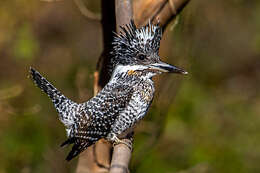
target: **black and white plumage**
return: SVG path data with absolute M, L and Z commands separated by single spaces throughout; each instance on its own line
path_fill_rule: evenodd
M 172 72 L 186 74 L 187 72 L 174 66 L 165 63 L 160 60 L 158 53 L 162 32 L 160 26 L 149 24 L 139 29 L 138 30 L 132 20 L 131 23 L 122 28 L 122 32 L 116 35 L 113 42 L 113 47 L 111 63 L 111 67 L 112 77 L 105 87 L 94 97 L 84 103 L 76 103 L 67 98 L 50 83 L 38 72 L 32 68 L 30 70 L 31 77 L 37 86 L 43 90 L 51 99 L 59 114 L 59 118 L 66 128 L 68 139 L 61 145 L 73 144 L 72 150 L 65 160 L 70 160 L 79 154 L 88 147 L 100 139 L 105 138 L 112 142 L 117 142 L 121 140 L 117 139 L 130 129 L 134 127 L 146 114 L 153 99 L 154 91 L 154 84 L 151 78 L 163 72 Z

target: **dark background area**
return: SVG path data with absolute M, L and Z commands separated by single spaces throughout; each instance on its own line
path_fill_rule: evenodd
M 164 34 L 161 44 L 160 54 L 163 60 L 184 68 L 189 72 L 189 76 L 171 75 L 163 75 L 156 79 L 157 90 L 154 102 L 144 121 L 139 124 L 135 138 L 134 151 L 130 168 L 132 172 L 163 172 L 167 173 L 172 172 L 184 173 L 195 172 L 231 173 L 260 172 L 260 91 L 260 1 L 254 0 L 196 0 L 190 2 L 179 17 L 177 26 L 171 23 Z M 48 97 L 35 87 L 28 77 L 28 70 L 31 65 L 38 70 L 60 90 L 71 99 L 80 102 L 84 101 L 92 97 L 93 89 L 93 76 L 98 58 L 102 50 L 102 37 L 100 22 L 86 19 L 72 1 L 66 0 L 51 3 L 34 0 L 1 0 L 0 5 L 0 173 L 63 172 L 74 172 L 77 160 L 67 163 L 64 158 L 70 149 L 58 147 L 66 138 L 64 128 L 58 119 L 57 114 Z M 100 13 L 100 1 L 84 0 L 85 4 L 96 13 Z

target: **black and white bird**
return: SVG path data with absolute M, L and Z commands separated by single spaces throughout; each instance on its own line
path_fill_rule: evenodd
M 40 88 L 49 96 L 58 112 L 60 121 L 64 124 L 67 132 L 68 139 L 61 145 L 73 144 L 72 149 L 65 160 L 70 160 L 100 139 L 104 138 L 114 143 L 121 143 L 120 136 L 127 132 L 128 130 L 133 128 L 146 114 L 153 99 L 155 89 L 152 77 L 165 72 L 187 74 L 187 72 L 177 67 L 168 64 L 161 61 L 158 54 L 162 32 L 161 28 L 157 25 L 149 24 L 141 28 L 137 28 L 132 20 L 131 23 L 121 28 L 122 32 L 114 36 L 113 47 L 111 62 L 111 69 L 112 73 L 110 81 L 106 85 L 97 95 L 86 102 L 82 103 L 76 103 L 67 98 L 42 76 L 39 72 L 30 67 L 30 75 L 35 84 Z

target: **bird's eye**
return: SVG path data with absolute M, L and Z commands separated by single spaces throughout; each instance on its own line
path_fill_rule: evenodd
M 139 56 L 138 54 L 138 58 L 141 60 L 143 60 L 147 57 L 145 55 L 141 54 Z

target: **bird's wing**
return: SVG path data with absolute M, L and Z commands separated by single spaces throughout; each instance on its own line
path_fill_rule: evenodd
M 129 102 L 125 108 L 120 112 L 119 116 L 113 125 L 112 129 L 111 131 L 119 137 L 123 137 L 128 134 L 129 130 L 130 130 L 144 117 L 148 110 L 153 99 L 154 88 L 152 83 L 143 83 L 139 84 L 132 94 L 132 96 Z
M 111 126 L 115 121 L 119 114 L 119 112 L 123 111 L 127 106 L 132 96 L 133 92 L 133 88 L 123 84 L 124 85 L 108 85 L 94 97 L 87 102 L 82 105 L 82 111 L 84 112 L 76 122 L 73 131 L 72 129 L 73 136 L 64 142 L 63 145 L 70 144 L 74 143 L 74 145 L 66 160 L 70 160 L 79 154 L 89 146 L 93 144 L 101 138 L 106 137 L 111 130 Z

